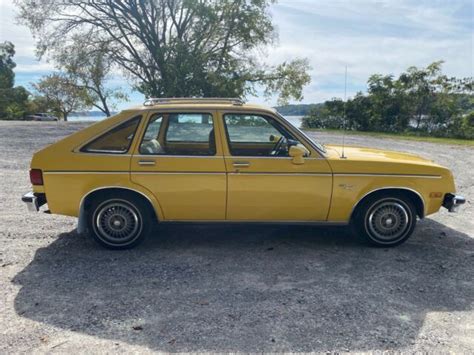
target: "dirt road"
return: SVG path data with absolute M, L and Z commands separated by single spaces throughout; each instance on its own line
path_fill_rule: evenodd
M 0 353 L 37 352 L 69 352 L 237 351 L 244 352 L 279 351 L 429 351 L 467 353 L 474 352 L 474 210 L 471 199 L 474 194 L 474 148 L 364 137 L 346 137 L 346 143 L 399 150 L 420 154 L 450 167 L 455 175 L 459 192 L 470 200 L 458 215 L 444 211 L 420 222 L 414 236 L 405 244 L 395 249 L 374 249 L 359 245 L 344 228 L 330 228 L 271 226 L 163 226 L 156 229 L 155 236 L 135 250 L 116 252 L 101 249 L 92 241 L 75 234 L 76 219 L 59 216 L 27 213 L 19 197 L 30 189 L 27 172 L 31 156 L 34 151 L 84 126 L 84 124 L 0 122 Z M 340 143 L 340 135 L 311 133 L 325 143 Z

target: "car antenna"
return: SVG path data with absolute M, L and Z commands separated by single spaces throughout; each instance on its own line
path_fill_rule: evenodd
M 345 67 L 345 82 L 344 93 L 343 112 L 343 127 L 342 146 L 342 150 L 341 157 L 342 159 L 346 159 L 347 158 L 345 155 L 345 142 L 346 122 L 346 112 L 347 92 L 347 64 Z

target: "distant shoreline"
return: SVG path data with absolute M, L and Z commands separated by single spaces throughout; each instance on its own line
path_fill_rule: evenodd
M 106 118 L 106 116 L 94 116 L 78 115 L 76 116 L 69 116 L 68 118 L 68 122 L 93 122 L 102 120 Z M 284 116 L 289 122 L 299 128 L 301 128 L 301 125 L 303 116 L 294 115 L 287 115 L 289 116 Z
M 107 118 L 105 115 L 100 116 L 94 115 L 95 116 L 83 115 L 78 115 L 72 116 L 70 115 L 67 122 L 79 123 L 82 122 L 97 122 Z M 284 115 L 284 118 L 288 120 L 290 123 L 299 128 L 301 128 L 302 120 L 303 116 L 293 115 L 287 115 L 289 116 Z M 12 121 L 19 122 L 34 122 L 36 121 L 18 120 L 0 120 L 0 121 L 4 121 L 8 122 Z M 65 122 L 61 120 L 57 122 Z

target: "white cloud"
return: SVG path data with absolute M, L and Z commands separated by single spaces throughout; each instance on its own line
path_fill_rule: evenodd
M 344 89 L 344 68 L 348 65 L 348 94 L 352 96 L 358 91 L 364 88 L 368 78 L 372 73 L 392 74 L 397 75 L 412 65 L 422 67 L 438 60 L 445 60 L 444 71 L 447 75 L 460 77 L 473 76 L 472 3 L 465 1 L 450 2 L 416 1 L 339 1 L 281 0 L 272 10 L 273 18 L 278 27 L 280 35 L 279 46 L 267 50 L 265 58 L 272 64 L 298 57 L 310 58 L 312 82 L 304 91 L 305 97 L 304 102 L 322 101 L 337 96 L 342 97 Z
M 17 23 L 16 18 L 17 12 L 12 0 L 0 0 L 0 42 L 9 41 L 15 45 L 16 54 L 14 60 L 16 61 L 17 65 L 15 69 L 16 72 L 24 72 L 47 71 L 52 69 L 52 66 L 44 61 L 37 62 L 35 54 L 35 42 L 33 37 L 28 28 Z
M 29 30 L 26 27 L 16 24 L 15 18 L 16 14 L 14 4 L 9 0 L 0 0 L 0 11 L 1 15 L 0 28 L 0 39 L 2 42 L 7 40 L 15 43 L 18 55 L 30 55 L 34 54 L 34 41 Z
M 365 89 L 367 78 L 374 73 L 392 74 L 397 75 L 411 65 L 425 66 L 436 60 L 445 60 L 444 71 L 447 75 L 460 77 L 473 76 L 473 4 L 471 0 L 442 1 L 435 0 L 280 0 L 277 5 L 272 6 L 271 11 L 274 21 L 279 31 L 279 42 L 277 47 L 267 49 L 262 57 L 271 64 L 276 64 L 299 57 L 308 57 L 313 68 L 311 72 L 312 82 L 304 91 L 304 102 L 319 102 L 336 96 L 342 97 L 344 89 L 344 66 L 348 65 L 348 93 L 351 97 L 356 91 Z M 17 73 L 34 73 L 52 70 L 52 65 L 44 62 L 35 62 L 34 41 L 28 29 L 15 23 L 15 8 L 11 0 L 0 0 L 0 41 L 8 40 L 13 42 L 16 46 Z M 263 102 L 262 97 L 256 97 L 252 101 Z M 122 81 L 114 77 L 114 85 Z
M 328 0 L 324 1 L 306 0 L 280 0 L 275 8 L 277 13 L 280 9 L 284 13 L 286 8 L 306 14 L 317 16 L 320 18 L 328 18 L 334 21 L 366 21 L 369 26 L 372 23 L 377 23 L 402 27 L 410 27 L 423 30 L 428 29 L 435 32 L 444 32 L 449 33 L 459 30 L 463 30 L 462 24 L 456 16 L 456 12 L 463 9 L 468 5 L 472 3 L 468 0 L 460 1 L 437 1 L 427 0 L 423 1 L 395 0 Z
M 43 61 L 39 61 L 37 62 L 32 62 L 28 64 L 17 64 L 15 71 L 17 74 L 20 73 L 29 73 L 46 72 L 50 72 L 54 70 L 54 66 L 50 63 L 42 62 Z

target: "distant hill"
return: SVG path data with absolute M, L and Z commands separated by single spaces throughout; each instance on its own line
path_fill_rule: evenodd
M 303 116 L 307 115 L 312 108 L 320 107 L 324 106 L 324 103 L 319 103 L 317 104 L 299 104 L 280 106 L 275 107 L 276 110 L 281 114 L 285 116 Z

